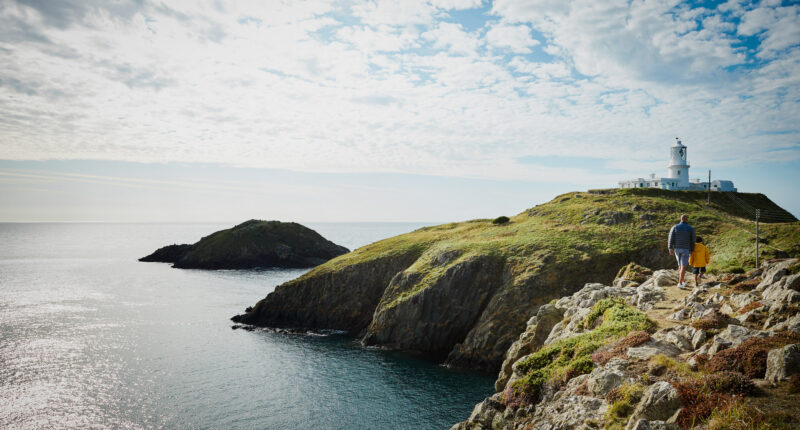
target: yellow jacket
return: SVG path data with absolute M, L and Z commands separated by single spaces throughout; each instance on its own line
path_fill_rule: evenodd
M 696 243 L 694 249 L 691 254 L 689 258 L 689 265 L 693 267 L 706 267 L 710 260 L 709 252 L 707 247 L 700 243 Z

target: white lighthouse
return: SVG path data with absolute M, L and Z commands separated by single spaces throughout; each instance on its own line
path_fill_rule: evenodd
M 709 190 L 716 191 L 737 192 L 731 180 L 715 180 L 710 182 L 697 179 L 690 181 L 689 176 L 689 165 L 687 159 L 687 148 L 678 137 L 676 140 L 676 144 L 670 148 L 670 161 L 668 167 L 668 173 L 667 177 L 656 177 L 655 174 L 651 174 L 646 178 L 639 178 L 630 180 L 620 181 L 619 184 L 620 188 L 657 188 L 667 190 Z
M 690 166 L 687 162 L 687 149 L 685 145 L 683 145 L 680 139 L 676 137 L 676 144 L 670 148 L 670 163 L 668 167 L 668 178 L 675 180 L 676 186 L 678 188 L 689 188 L 689 168 Z

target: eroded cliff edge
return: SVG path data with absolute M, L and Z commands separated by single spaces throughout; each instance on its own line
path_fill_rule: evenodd
M 279 286 L 245 313 L 232 318 L 236 322 L 261 326 L 346 330 L 367 344 L 414 352 L 451 365 L 493 371 L 499 369 L 506 351 L 524 328 L 527 320 L 542 304 L 575 292 L 588 282 L 612 282 L 618 268 L 633 260 L 650 267 L 666 267 L 673 262 L 665 250 L 666 232 L 681 213 L 687 212 L 710 245 L 723 245 L 744 234 L 736 231 L 744 221 L 738 207 L 720 195 L 706 208 L 704 193 L 651 190 L 607 190 L 599 192 L 569 193 L 510 218 L 509 223 L 495 225 L 486 219 L 429 227 L 377 242 L 329 261 L 297 279 Z M 765 196 L 756 194 L 737 194 L 743 200 L 776 208 Z M 741 265 L 746 256 L 731 252 L 721 265 Z M 779 226 L 773 234 L 780 235 Z

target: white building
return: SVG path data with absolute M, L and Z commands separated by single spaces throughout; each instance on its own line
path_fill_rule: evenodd
M 731 180 L 715 180 L 710 182 L 699 179 L 689 180 L 689 170 L 690 166 L 687 161 L 687 147 L 683 145 L 680 139 L 676 138 L 676 144 L 670 148 L 670 162 L 668 166 L 668 177 L 663 177 L 657 178 L 654 174 L 650 174 L 648 178 L 639 178 L 631 180 L 619 181 L 620 188 L 658 188 L 668 190 L 708 190 L 709 184 L 712 191 L 737 192 Z

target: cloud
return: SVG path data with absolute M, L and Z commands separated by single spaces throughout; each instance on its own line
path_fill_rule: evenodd
M 422 38 L 432 41 L 434 48 L 446 50 L 451 53 L 458 55 L 475 55 L 479 45 L 477 37 L 464 31 L 461 25 L 455 23 L 441 22 L 434 28 L 422 34 Z
M 779 52 L 791 47 L 800 45 L 800 6 L 782 7 L 760 7 L 747 11 L 742 17 L 738 29 L 738 33 L 745 36 L 759 35 L 762 40 L 759 49 L 759 57 L 773 58 Z
M 572 174 L 587 180 L 589 173 L 519 165 L 514 160 L 530 155 L 580 156 L 633 161 L 660 160 L 675 134 L 692 147 L 693 162 L 714 164 L 721 150 L 740 166 L 770 150 L 787 150 L 798 143 L 796 134 L 769 133 L 796 128 L 800 95 L 800 54 L 796 7 L 730 2 L 713 9 L 659 1 L 494 1 L 488 13 L 479 1 L 358 2 L 349 6 L 336 1 L 219 3 L 209 0 L 163 4 L 146 1 L 107 5 L 103 2 L 3 2 L 0 15 L 0 159 L 96 159 L 152 162 L 181 161 L 324 172 L 389 172 L 491 178 L 569 181 Z
M 492 26 L 486 34 L 486 42 L 493 47 L 503 49 L 507 49 L 513 52 L 522 54 L 531 52 L 530 47 L 540 43 L 531 37 L 530 28 L 524 25 L 501 25 Z

